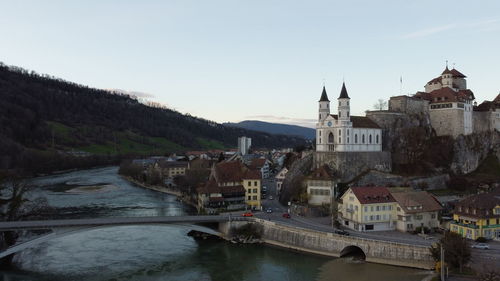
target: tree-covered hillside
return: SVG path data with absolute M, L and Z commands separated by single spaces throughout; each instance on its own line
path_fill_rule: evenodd
M 0 63 L 0 169 L 11 168 L 27 165 L 26 161 L 44 161 L 49 164 L 55 161 L 46 155 L 64 154 L 77 155 L 88 153 L 95 157 L 134 154 L 139 155 L 162 154 L 192 149 L 224 148 L 236 146 L 237 138 L 244 135 L 252 138 L 253 147 L 292 147 L 304 143 L 303 138 L 269 134 L 237 128 L 229 127 L 207 120 L 180 113 L 171 109 L 146 105 L 130 96 L 88 87 L 15 67 L 10 67 Z

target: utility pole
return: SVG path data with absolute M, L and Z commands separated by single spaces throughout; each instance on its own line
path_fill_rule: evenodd
M 444 265 L 445 267 L 444 258 L 444 250 L 442 244 L 440 246 L 440 253 L 441 259 L 440 257 L 441 262 L 440 275 L 440 280 L 443 281 L 445 280 L 445 276 Z

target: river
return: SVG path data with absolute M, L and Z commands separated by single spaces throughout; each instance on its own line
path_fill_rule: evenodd
M 423 279 L 428 272 L 421 270 L 374 264 L 343 259 L 337 259 L 294 252 L 262 245 L 237 245 L 221 241 L 196 241 L 186 235 L 188 230 L 178 226 L 120 226 L 91 230 L 53 239 L 21 252 L 16 255 L 14 262 L 18 269 L 0 272 L 2 280 L 16 281 L 53 280 L 69 281 L 73 280 L 108 281 L 129 280 L 152 281 L 167 280 L 192 281 L 273 280 L 305 281 L 309 280 L 328 281 L 414 281 Z M 32 183 L 38 187 L 33 196 L 45 196 L 51 206 L 58 209 L 61 218 L 68 218 L 124 216 L 172 216 L 189 214 L 193 212 L 192 208 L 181 203 L 173 196 L 144 189 L 127 182 L 118 175 L 116 167 L 107 167 L 44 177 L 33 179 Z

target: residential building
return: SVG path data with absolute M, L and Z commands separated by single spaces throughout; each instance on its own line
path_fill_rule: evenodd
M 249 166 L 251 169 L 255 169 L 260 171 L 263 179 L 266 178 L 268 178 L 270 174 L 270 166 L 271 162 L 267 159 L 263 158 L 253 158 L 255 159 L 251 159 Z
M 479 237 L 484 237 L 488 239 L 493 239 L 500 240 L 500 193 L 498 189 L 495 191 L 474 195 L 468 197 L 455 204 L 455 207 L 453 213 L 453 220 L 450 224 L 450 231 L 457 233 L 469 239 L 476 239 Z
M 434 228 L 439 227 L 438 213 L 442 210 L 442 207 L 438 200 L 432 195 L 425 191 L 405 191 L 403 192 L 391 192 L 397 204 L 396 209 L 397 220 L 396 229 L 403 232 L 413 231 L 418 227 Z
M 280 194 L 283 182 L 285 178 L 287 173 L 288 173 L 288 169 L 285 167 L 279 171 L 276 175 L 275 177 L 276 183 L 276 189 L 278 194 Z
M 382 151 L 382 130 L 378 125 L 367 117 L 357 116 L 351 116 L 350 111 L 350 100 L 344 82 L 338 100 L 338 114 L 334 115 L 330 114 L 330 101 L 328 97 L 324 86 L 321 97 L 319 101 L 319 113 L 318 122 L 316 125 L 316 152 L 336 152 L 365 151 Z
M 334 193 L 334 185 L 335 183 L 333 178 L 331 169 L 326 165 L 324 165 L 319 168 L 315 170 L 306 178 L 306 182 L 308 198 L 308 204 L 315 206 L 328 205 L 332 204 Z
M 351 187 L 342 195 L 338 209 L 338 218 L 342 225 L 357 231 L 373 231 L 394 230 L 396 225 L 396 208 L 397 204 L 394 198 L 386 187 Z
M 243 136 L 238 138 L 238 153 L 242 155 L 244 155 L 248 154 L 251 146 L 251 138 L 250 138 Z
M 203 186 L 198 188 L 198 196 L 199 210 L 203 209 L 208 210 L 212 207 L 212 213 L 214 206 L 230 210 L 242 209 L 247 206 L 251 208 L 260 208 L 261 204 L 261 176 L 259 171 L 251 169 L 239 161 L 232 161 L 228 162 L 222 162 L 213 166 L 208 182 Z
M 162 161 L 158 163 L 161 170 L 162 177 L 165 178 L 173 178 L 177 176 L 183 176 L 186 174 L 186 170 L 189 169 L 189 162 L 185 161 Z

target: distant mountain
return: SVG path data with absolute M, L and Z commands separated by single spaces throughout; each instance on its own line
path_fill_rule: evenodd
M 86 156 L 91 155 L 99 162 L 97 158 L 118 159 L 125 155 L 136 157 L 142 155 L 159 155 L 196 149 L 220 149 L 236 147 L 238 137 L 247 136 L 252 138 L 252 144 L 257 148 L 269 148 L 294 147 L 305 143 L 304 138 L 271 134 L 227 126 L 208 120 L 181 113 L 159 105 L 145 105 L 129 95 L 92 88 L 20 68 L 5 65 L 0 62 L 0 169 L 27 168 L 31 171 L 38 172 L 52 171 L 57 169 L 72 168 Z
M 315 138 L 315 129 L 300 126 L 266 122 L 254 120 L 246 120 L 238 123 L 223 123 L 227 126 L 236 127 L 273 134 L 279 134 L 293 136 L 300 136 L 310 140 Z

